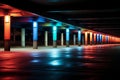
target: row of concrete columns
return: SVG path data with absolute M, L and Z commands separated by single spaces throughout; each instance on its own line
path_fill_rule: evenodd
M 90 42 L 90 44 L 96 44 L 104 42 L 103 38 L 104 37 L 98 34 L 94 34 L 93 36 L 93 33 L 89 33 L 89 34 L 90 37 L 88 42 L 88 32 L 85 32 L 84 37 L 85 35 L 85 45 L 89 44 L 87 43 Z M 75 42 L 78 42 L 79 47 L 81 44 L 81 38 L 82 40 L 81 35 L 82 34 L 80 30 L 79 29 L 78 34 L 76 37 L 76 34 L 73 35 L 73 44 L 76 45 L 77 43 Z M 24 47 L 25 47 L 25 28 L 22 28 L 21 31 L 21 46 Z M 68 32 L 67 33 L 67 28 L 66 30 L 66 46 L 69 47 L 69 36 L 70 36 Z M 45 31 L 45 41 L 44 39 L 45 43 L 45 46 L 48 46 L 48 31 Z M 64 33 L 61 33 L 61 46 L 65 45 L 64 44 Z M 33 40 L 33 48 L 36 49 L 37 49 L 37 40 Z M 53 41 L 55 42 L 53 42 L 53 47 L 57 47 L 57 42 Z M 54 36 L 53 37 L 57 36 L 57 32 L 55 33 L 56 35 Z M 108 42 L 107 38 L 106 40 L 106 44 Z M 35 37 L 33 34 L 33 39 Z M 37 32 L 36 34 L 38 34 Z M 55 40 L 57 41 L 57 39 Z M 78 36 L 78 39 L 77 37 Z
M 75 33 L 73 36 L 73 41 L 74 45 L 76 45 L 76 41 L 77 41 L 79 46 L 81 45 L 81 41 L 84 40 L 81 38 L 84 38 L 85 45 L 87 45 L 89 41 L 89 44 L 97 44 L 104 43 L 104 42 L 108 43 L 113 39 L 107 36 L 104 37 L 102 34 L 95 34 L 91 32 L 87 32 L 83 33 L 81 32 L 83 31 L 79 30 L 78 31 L 77 40 L 76 37 Z M 10 51 L 10 32 L 11 34 L 10 29 L 10 16 L 6 15 L 4 18 L 4 44 L 5 42 L 4 46 L 5 45 L 4 47 L 5 51 Z M 38 48 L 37 42 L 38 40 L 38 22 L 34 21 L 33 24 L 33 48 L 36 49 Z M 53 36 L 53 47 L 57 47 L 57 26 L 53 26 L 52 29 L 53 27 L 53 32 L 52 30 Z M 25 47 L 25 28 L 22 28 L 21 31 L 21 46 L 24 47 Z M 68 28 L 66 28 L 66 46 L 69 47 L 70 33 L 70 29 Z M 48 46 L 48 31 L 45 31 L 45 46 Z M 61 44 L 63 47 L 64 43 L 64 33 L 61 33 Z M 89 37 L 90 37 L 88 42 L 88 35 L 89 33 Z M 84 34 L 84 36 L 81 35 Z

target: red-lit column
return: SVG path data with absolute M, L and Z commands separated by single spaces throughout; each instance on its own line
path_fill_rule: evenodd
M 10 16 L 9 15 L 5 15 L 4 18 L 4 50 L 6 51 L 10 51 L 10 33 L 11 35 L 10 28 L 11 28 L 10 25 Z
M 85 32 L 85 45 L 89 44 L 88 43 L 88 32 Z
M 94 32 L 94 44 L 96 44 L 96 34 Z
M 90 44 L 92 44 L 92 40 L 93 36 L 92 38 L 92 32 L 90 32 Z

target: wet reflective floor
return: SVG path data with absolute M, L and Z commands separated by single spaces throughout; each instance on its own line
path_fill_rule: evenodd
M 49 51 L 47 51 L 47 48 L 45 51 L 35 52 L 11 52 L 5 52 L 1 51 L 0 54 L 0 80 L 110 80 L 108 79 L 115 80 L 120 80 L 120 44 L 115 44 L 117 45 L 112 44 L 110 45 L 100 45 L 86 46 L 67 48 L 58 49 L 56 48 Z

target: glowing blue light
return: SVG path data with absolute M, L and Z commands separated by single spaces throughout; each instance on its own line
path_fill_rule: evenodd
M 39 54 L 35 53 L 30 54 L 33 56 L 31 57 L 40 57 Z
M 37 22 L 45 22 L 45 18 L 41 17 L 40 16 L 37 20 Z
M 69 33 L 69 29 L 67 27 L 66 32 Z
M 36 41 L 38 40 L 38 23 L 37 22 L 33 22 L 33 40 Z
M 66 41 L 69 41 L 69 29 L 67 27 L 66 32 Z
M 102 42 L 102 35 L 100 33 L 100 42 Z
M 41 62 L 39 60 L 35 59 L 30 62 L 36 63 Z
M 78 41 L 81 41 L 81 31 L 79 29 L 78 34 Z
M 55 61 L 51 61 L 49 64 L 54 66 L 58 66 L 62 64 L 60 60 L 53 60 Z
M 99 42 L 99 34 L 97 34 L 97 42 Z
M 37 22 L 33 22 L 33 27 L 37 27 L 38 25 L 38 23 Z
M 61 56 L 60 55 L 59 51 L 55 50 L 50 53 L 50 57 L 56 58 Z
M 68 54 L 64 56 L 68 57 L 66 58 L 70 58 L 72 56 Z
M 57 27 L 55 26 L 53 26 L 53 41 L 56 41 L 57 39 Z

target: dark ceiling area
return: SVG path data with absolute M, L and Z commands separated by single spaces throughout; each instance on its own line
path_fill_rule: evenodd
M 69 23 L 76 26 L 91 29 L 97 31 L 98 31 L 113 35 L 118 36 L 120 37 L 120 10 L 119 1 L 117 0 L 0 0 L 0 3 L 8 4 L 9 5 L 17 8 L 20 9 L 35 13 L 46 17 L 58 20 L 64 22 Z

